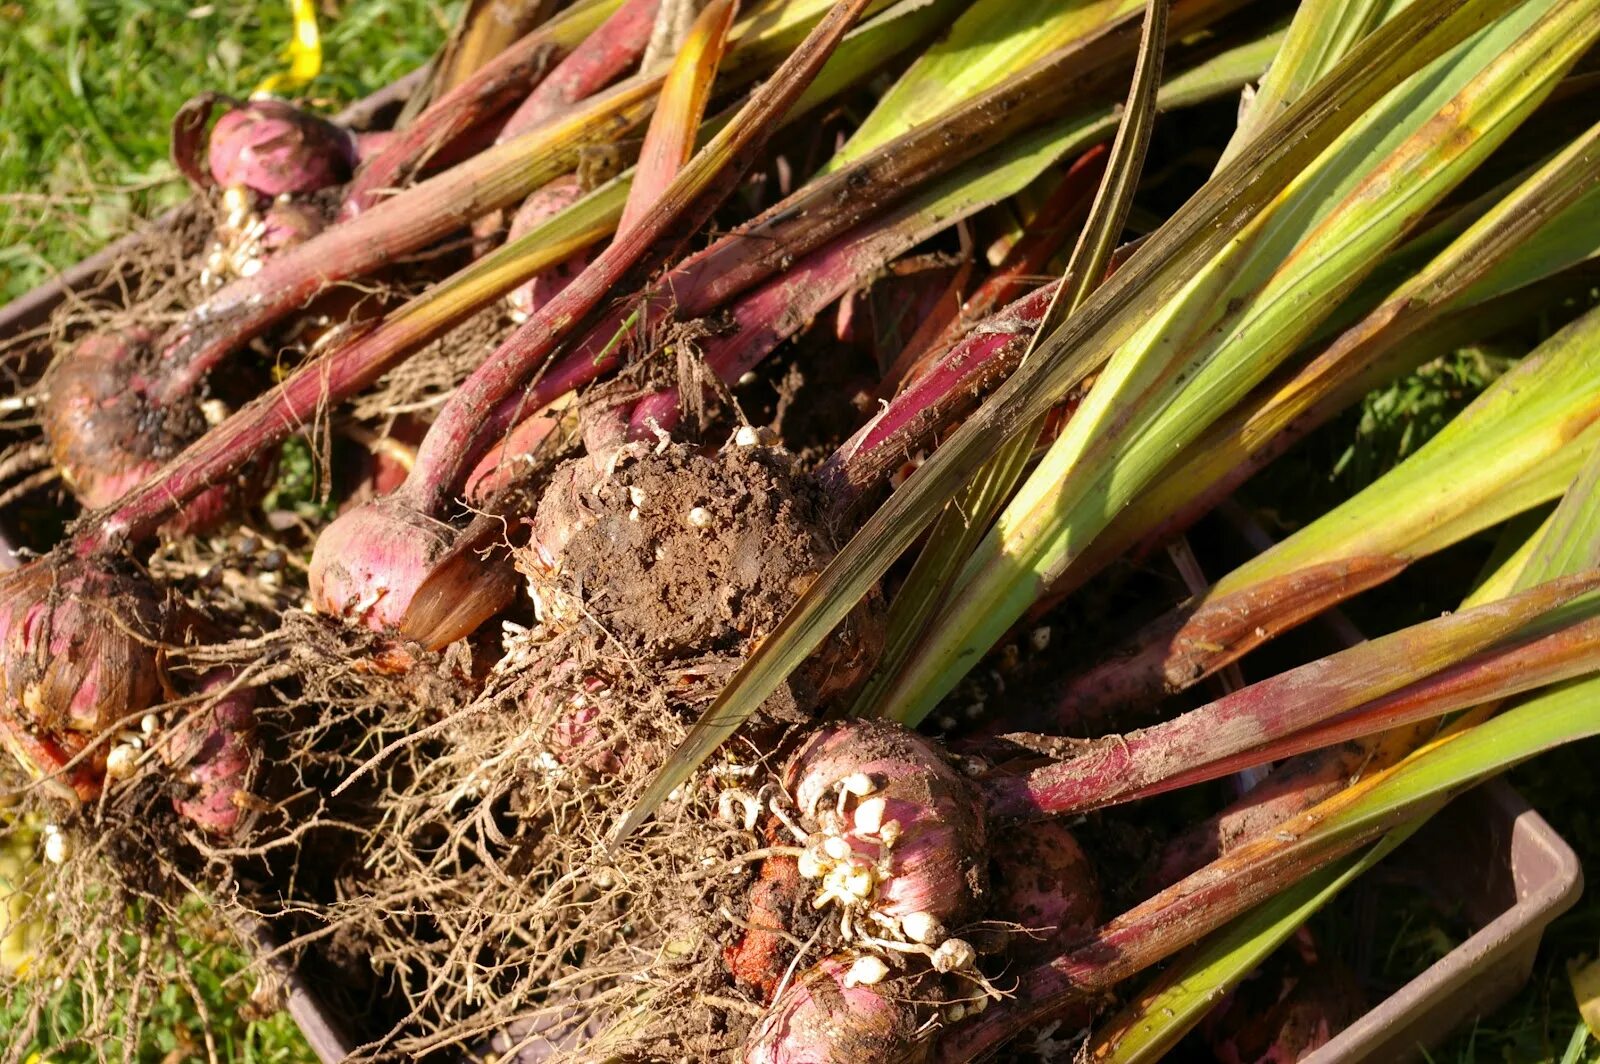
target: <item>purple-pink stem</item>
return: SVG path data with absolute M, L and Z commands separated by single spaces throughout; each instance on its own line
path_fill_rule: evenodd
M 624 83 L 593 103 L 594 115 L 610 116 L 607 122 L 592 122 L 586 134 L 565 138 L 557 151 L 544 146 L 544 127 L 479 155 L 397 195 L 270 261 L 255 275 L 230 284 L 192 310 L 161 342 L 164 355 L 176 368 L 155 398 L 159 403 L 191 392 L 200 379 L 223 357 L 337 283 L 365 275 L 468 225 L 475 218 L 511 203 L 575 165 L 585 137 L 615 136 L 647 113 L 660 79 L 642 78 Z M 534 144 L 542 148 L 535 159 L 527 156 Z
M 507 229 L 506 240 L 516 240 L 580 200 L 585 192 L 577 174 L 569 174 L 548 183 L 529 195 L 515 212 Z M 593 259 L 593 249 L 583 249 L 562 262 L 544 270 L 508 295 L 508 301 L 514 311 L 525 316 L 533 314 L 582 272 Z M 490 231 L 498 229 L 499 221 L 495 217 Z
M 261 452 L 313 424 L 320 412 L 369 386 L 419 348 L 468 318 L 498 292 L 481 300 L 456 306 L 443 315 L 393 313 L 385 324 L 297 370 L 281 384 L 255 399 L 181 452 L 162 469 L 107 510 L 89 518 L 67 542 L 70 554 L 84 558 L 150 539 L 169 518 L 211 486 L 238 472 Z
M 626 0 L 603 25 L 574 48 L 533 90 L 514 111 L 499 134 L 499 141 L 509 140 L 550 120 L 577 102 L 608 86 L 638 64 L 648 42 L 660 0 Z
M 486 436 L 501 434 L 554 399 L 615 369 L 622 360 L 624 334 L 653 335 L 667 320 L 697 317 L 711 312 L 884 211 L 922 183 L 966 161 L 1048 115 L 1052 102 L 1105 90 L 1137 44 L 1138 18 L 1132 14 L 1110 23 L 1092 35 L 1041 59 L 1021 74 L 984 93 L 938 121 L 913 129 L 854 163 L 804 187 L 669 271 L 646 299 L 610 310 L 568 353 L 542 373 L 525 395 L 511 392 L 477 408 L 477 425 Z M 1178 6 L 1185 15 L 1173 25 L 1198 26 L 1222 14 L 1234 0 L 1191 0 Z
M 925 376 L 862 429 L 821 470 L 823 477 L 840 489 L 840 499 L 852 499 L 886 471 L 981 398 L 988 387 L 1011 371 L 1047 306 L 1053 286 L 1022 299 L 979 325 Z M 723 382 L 733 384 L 788 338 L 803 330 L 827 306 L 880 270 L 885 261 L 928 236 L 923 227 L 906 228 L 898 214 L 837 239 L 806 257 L 789 270 L 740 297 L 729 313 L 732 328 L 701 341 L 702 362 Z M 534 411 L 569 388 L 579 386 L 615 365 L 621 352 L 613 352 L 601 359 L 568 358 L 536 386 L 527 400 L 510 403 L 494 414 L 498 423 Z M 628 413 L 628 439 L 648 441 L 676 428 L 682 418 L 680 391 L 670 388 L 640 398 Z M 597 330 L 585 344 L 594 342 L 603 330 Z
M 1350 711 L 1252 749 L 1185 770 L 1127 796 L 1128 800 L 1151 796 L 1263 764 L 1480 705 L 1593 672 L 1600 664 L 1600 619 L 1592 619 L 1506 647 L 1492 649 Z
M 788 271 L 743 297 L 731 311 L 732 327 L 702 342 L 702 361 L 724 382 L 731 385 L 790 337 L 802 330 L 828 305 L 870 280 L 886 263 L 952 223 L 951 217 L 926 218 L 913 211 L 899 211 L 816 251 Z M 1026 296 L 987 321 L 975 324 L 966 343 L 957 343 L 960 334 L 942 336 L 942 357 L 926 378 L 913 385 L 915 393 L 893 403 L 856 434 L 822 471 L 824 477 L 848 485 L 839 498 L 847 503 L 863 485 L 876 482 L 890 464 L 914 451 L 981 397 L 989 385 L 1010 372 L 1048 303 L 1048 296 Z M 962 308 L 962 314 L 989 313 L 1002 293 L 1026 282 L 1021 270 L 1031 277 L 1080 220 L 1103 169 L 1103 146 L 1084 155 L 1055 190 L 1046 211 L 1051 223 L 1030 231 L 998 270 Z M 650 439 L 658 428 L 678 423 L 680 395 L 675 388 L 644 398 L 632 416 L 631 439 Z
M 876 488 L 889 481 L 894 469 L 934 443 L 937 437 L 978 405 L 984 396 L 1014 370 L 1024 354 L 1057 289 L 1059 282 L 1050 282 L 969 328 L 966 337 L 928 366 L 875 417 L 850 437 L 817 471 L 818 480 L 827 488 L 836 511 L 845 513 Z M 1047 444 L 1076 409 L 1082 394 L 1075 392 L 1051 412 L 1040 434 L 1040 445 Z M 1116 250 L 1108 272 L 1113 272 L 1137 248 L 1137 240 Z
M 1019 776 L 996 776 L 987 786 L 992 814 L 1002 817 L 1032 818 L 1097 808 L 1160 790 L 1168 779 L 1194 776 L 1201 766 L 1211 766 L 1329 720 L 1471 658 L 1506 639 L 1533 620 L 1599 584 L 1600 574 L 1592 572 L 1549 582 L 1506 599 L 1419 624 L 1274 676 L 1171 720 L 1121 736 L 1099 740 L 1074 757 Z M 1466 675 L 1480 677 L 1473 662 Z
M 562 50 L 548 26 L 530 32 L 430 105 L 408 126 L 387 141 L 379 152 L 363 162 L 348 186 L 340 210 L 341 219 L 349 219 L 369 209 L 418 171 L 432 158 L 465 135 L 481 128 L 485 121 L 505 110 L 531 90 L 536 91 Z M 503 129 L 498 140 L 509 139 Z
M 512 484 L 522 471 L 515 464 L 519 456 L 532 455 L 546 447 L 559 428 L 559 423 L 554 417 L 540 416 L 525 420 L 484 456 L 469 477 L 465 489 L 468 500 L 477 508 L 488 505 L 496 493 Z
M 603 25 L 572 50 L 514 111 L 498 134 L 497 142 L 510 140 L 555 118 L 578 102 L 605 88 L 638 64 L 648 41 L 660 0 L 626 0 Z M 513 307 L 523 313 L 533 313 L 553 291 L 559 291 L 592 260 L 588 253 L 580 253 L 570 260 L 548 270 L 511 295 Z M 552 190 L 553 183 L 531 193 L 513 215 L 507 238 L 512 240 L 582 192 L 575 176 L 569 178 L 566 190 Z M 487 239 L 499 229 L 502 216 L 497 212 L 480 219 L 474 230 Z
M 1020 973 L 1014 993 L 937 1041 L 934 1059 L 946 1064 L 983 1059 L 1036 1023 L 1064 1014 L 1080 1024 L 1088 1022 L 1101 997 L 1124 980 L 1161 961 L 1281 891 L 1284 883 L 1296 881 L 1376 838 L 1406 814 L 1402 808 L 1387 820 L 1365 825 L 1359 832 L 1332 843 L 1307 843 L 1296 836 L 1271 847 L 1247 847 L 1196 872 L 1097 929 L 1087 941 L 1051 961 Z M 1313 826 L 1296 821 L 1293 826 L 1302 830 Z
M 869 0 L 840 0 L 802 43 L 721 132 L 672 183 L 651 211 L 630 230 L 620 234 L 579 277 L 522 326 L 452 395 L 419 448 L 416 462 L 400 493 L 421 512 L 438 517 L 473 466 L 517 419 L 506 410 L 569 336 L 599 317 L 613 291 L 632 291 L 697 232 L 746 173 L 777 128 L 781 116 L 803 92 Z
M 933 217 L 911 208 L 895 212 L 840 237 L 802 259 L 791 268 L 741 297 L 729 311 L 730 326 L 698 343 L 705 368 L 730 385 L 761 362 L 785 340 L 804 330 L 823 310 L 882 271 L 891 260 L 948 226 L 954 220 L 947 216 Z M 641 438 L 651 438 L 647 424 L 650 417 L 675 419 L 682 395 L 673 387 L 639 401 L 651 404 L 648 414 L 634 414 L 630 420 L 641 424 Z
M 960 303 L 953 313 L 932 316 L 915 332 L 884 377 L 878 394 L 888 399 L 907 381 L 915 380 L 925 371 L 930 361 L 948 351 L 971 326 L 1038 285 L 1052 258 L 1077 234 L 1103 175 L 1110 146 L 1101 143 L 1087 150 L 1068 168 L 1037 213 L 1036 218 L 972 295 Z
M 1268 831 L 1343 789 L 1359 773 L 1385 767 L 1416 744 L 1410 738 L 1418 735 L 1425 724 L 1377 735 L 1361 742 L 1341 744 L 1282 761 L 1266 771 L 1263 777 L 1226 807 L 1186 828 L 1165 843 L 1149 877 L 1154 890 L 1159 889 L 1189 874 L 1237 846 Z M 1277 542 L 1235 502 L 1223 501 L 1218 511 L 1238 535 L 1256 552 L 1267 552 Z M 1351 647 L 1365 641 L 1365 635 L 1335 608 L 1320 615 L 1320 622 L 1338 646 Z
M 1108 713 L 1146 705 L 1189 688 L 1271 639 L 1365 590 L 1388 581 L 1406 567 L 1407 559 L 1387 556 L 1363 556 L 1310 566 L 1195 604 L 1187 602 L 1139 631 L 1133 640 L 1108 655 L 1105 661 L 1070 678 L 1048 699 L 1016 716 L 992 721 L 988 731 L 1005 728 L 1075 735 L 1102 722 Z
M 987 390 L 1014 370 L 1049 306 L 1057 285 L 1051 283 L 1032 292 L 972 327 L 968 334 L 839 448 L 818 470 L 818 476 L 839 508 L 845 508 L 885 480 L 892 469 L 930 441 L 935 433 L 978 403 Z
M 692 317 L 706 313 L 888 206 L 920 182 L 958 165 L 1045 116 L 1063 92 L 1081 96 L 1108 89 L 1137 44 L 1138 19 L 1130 14 L 936 122 L 913 130 L 856 163 L 806 187 L 669 272 L 663 285 L 665 310 L 653 308 L 657 322 L 674 313 Z M 270 394 L 257 399 L 173 460 L 162 472 L 78 530 L 68 548 L 77 556 L 90 555 L 152 536 L 164 521 L 203 490 L 242 468 L 260 451 L 301 430 L 325 404 L 341 401 L 374 381 L 419 344 L 435 338 L 479 308 L 473 306 L 440 322 L 398 320 L 301 369 Z M 227 319 L 228 330 L 197 335 L 194 321 L 175 330 L 183 357 L 204 364 L 250 338 L 321 290 L 330 260 L 344 277 L 448 231 L 526 191 L 485 196 L 479 182 L 483 156 L 395 197 L 338 229 L 343 244 L 318 238 L 270 264 L 245 285 L 231 285 L 207 304 L 200 321 Z M 610 371 L 620 359 L 620 333 L 648 304 L 619 308 L 537 381 L 527 396 L 512 394 L 483 416 L 500 433 L 549 401 Z M 1224 13 L 1237 0 L 1184 0 L 1175 12 L 1174 27 L 1194 28 Z M 441 224 L 425 206 L 468 199 Z
M 1350 785 L 1351 779 L 1359 773 L 1385 767 L 1387 743 L 1364 742 L 1324 748 L 1311 755 L 1294 758 L 1274 767 L 1260 782 L 1217 813 L 1186 828 L 1163 846 L 1150 875 L 1150 883 L 1156 890 L 1169 885 L 1250 840 L 1259 837 Z
M 627 440 L 656 440 L 675 431 L 683 419 L 678 389 L 670 389 L 643 397 L 637 402 L 629 413 Z
M 1062 100 L 1082 101 L 1107 92 L 1137 46 L 1139 23 L 1136 13 L 1116 19 L 1089 36 L 1044 57 L 1023 72 L 933 121 L 915 128 L 846 167 L 811 182 L 670 270 L 660 281 L 653 299 L 618 309 L 585 337 L 568 359 L 611 367 L 617 358 L 616 341 L 625 326 L 647 334 L 665 321 L 703 316 L 789 267 L 796 261 L 889 209 L 922 185 L 1048 117 Z M 1185 0 L 1177 5 L 1174 25 L 1188 31 L 1222 15 L 1237 0 Z

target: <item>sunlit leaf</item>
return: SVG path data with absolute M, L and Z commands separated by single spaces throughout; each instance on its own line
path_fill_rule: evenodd
M 1021 426 L 1031 424 L 1083 377 L 1098 351 L 1110 350 L 1136 330 L 1147 307 L 1176 293 L 1190 274 L 1236 236 L 1259 209 L 1278 195 L 1300 169 L 1350 126 L 1370 104 L 1505 11 L 1506 3 L 1458 0 L 1417 0 L 1404 13 L 1368 37 L 1187 203 L 1060 329 L 897 491 L 815 581 L 775 631 L 751 655 L 659 771 L 637 805 L 624 816 L 614 837 L 625 837 L 736 728 L 832 630 L 969 477 Z
M 975 553 L 932 634 L 895 687 L 884 694 L 884 712 L 906 722 L 918 721 L 1002 635 L 1178 451 L 1282 362 L 1419 215 L 1463 179 L 1542 100 L 1600 32 L 1600 15 L 1586 5 L 1535 1 L 1441 61 L 1432 72 L 1372 109 L 1252 223 L 1244 236 L 1190 279 L 1183 296 L 1149 313 L 1140 332 L 1116 350 L 1074 416 Z
M 1133 1002 L 1096 1032 L 1090 1043 L 1090 1059 L 1118 1064 L 1143 1064 L 1157 1059 L 1206 1014 L 1221 994 L 1239 982 L 1319 908 L 1419 829 L 1431 813 L 1427 812 L 1396 829 L 1365 853 L 1347 858 L 1300 881 L 1224 929 L 1179 960 Z M 1462 606 L 1466 607 L 1491 601 L 1518 588 L 1593 566 L 1600 560 L 1600 512 L 1594 505 L 1592 483 L 1600 474 L 1600 453 L 1596 450 L 1551 517 Z M 1458 731 L 1486 718 L 1496 707 L 1488 707 L 1457 722 Z M 1589 680 L 1583 685 L 1594 689 L 1597 681 Z
M 1151 0 L 1147 13 L 1129 95 L 1100 187 L 1067 268 L 1023 358 L 1030 356 L 1040 337 L 1048 336 L 1076 310 L 1104 277 L 1121 234 L 1136 191 L 1157 110 L 1167 24 L 1166 0 Z M 957 572 L 1023 474 L 1042 424 L 1021 430 L 975 474 L 966 490 L 948 504 L 894 603 L 887 622 L 886 648 L 878 673 L 863 691 L 856 712 L 870 712 L 881 686 L 892 682 L 923 631 L 926 618 L 942 603 Z

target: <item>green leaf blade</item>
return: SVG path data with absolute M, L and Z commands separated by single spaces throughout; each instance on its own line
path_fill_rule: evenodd
M 1276 195 L 1300 168 L 1351 124 L 1368 105 L 1514 5 L 1505 0 L 1416 0 L 1403 14 L 1375 32 L 1281 116 L 1179 211 L 1058 331 L 886 503 L 823 572 L 774 631 L 754 651 L 654 777 L 637 805 L 624 816 L 612 839 L 624 839 L 655 810 L 661 801 L 722 743 L 854 607 L 970 475 L 1018 428 L 1039 417 L 1086 373 L 1096 351 L 1109 350 L 1136 330 L 1142 305 L 1163 300 L 1182 287 L 1183 281 L 1238 233 L 1245 217 Z

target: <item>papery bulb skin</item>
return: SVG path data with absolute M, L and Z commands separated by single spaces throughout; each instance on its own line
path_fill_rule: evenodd
M 172 800 L 179 814 L 214 837 L 226 838 L 234 834 L 247 806 L 249 778 L 258 752 L 254 688 L 245 686 L 229 689 L 238 678 L 235 669 L 212 669 L 200 684 L 201 695 L 217 695 L 216 700 L 182 719 L 159 751 L 177 775 L 176 784 L 180 791 Z
M 55 463 L 74 492 L 90 509 L 106 505 L 143 481 L 157 464 L 131 451 L 125 444 L 137 434 L 138 422 L 149 401 L 140 381 L 140 364 L 149 360 L 153 334 L 141 327 L 117 332 L 91 334 L 51 368 L 48 380 L 48 399 L 41 410 Z
M 81 503 L 90 510 L 108 506 L 151 477 L 209 427 L 199 404 L 186 400 L 158 406 L 151 397 L 161 368 L 150 331 L 134 328 L 90 335 L 52 366 L 46 378 L 41 416 L 54 464 Z M 215 526 L 244 499 L 259 491 L 260 476 L 258 467 L 231 482 L 211 486 L 183 507 L 163 529 L 176 535 L 203 531 Z
M 1068 828 L 1052 820 L 1007 826 L 994 833 L 990 871 L 992 895 L 988 916 L 1017 925 L 1021 930 L 1010 941 L 1007 953 L 1027 963 L 1043 962 L 1099 924 L 1102 898 L 1093 865 Z
M 857 859 L 888 872 L 878 880 L 870 905 L 880 915 L 901 921 L 930 919 L 950 929 L 978 915 L 987 895 L 987 828 L 982 803 L 974 788 L 927 739 L 894 724 L 860 720 L 823 725 L 798 749 L 784 772 L 785 787 L 808 822 L 816 822 L 842 805 L 844 836 Z M 840 787 L 860 779 L 872 789 L 840 803 Z M 898 825 L 886 836 L 884 825 Z
M 262 253 L 268 256 L 285 251 L 308 241 L 322 232 L 325 227 L 324 216 L 308 205 L 292 202 L 276 202 L 261 215 L 262 230 L 259 242 Z
M 59 564 L 40 559 L 0 579 L 0 646 L 6 654 L 0 672 L 0 731 L 7 747 L 33 778 L 44 780 L 57 796 L 87 801 L 97 797 L 103 784 L 106 744 L 99 744 L 70 769 L 65 766 L 109 726 L 156 703 L 162 696 L 157 650 L 165 637 L 161 599 L 146 579 L 100 560 Z
M 583 189 L 576 175 L 566 175 L 547 184 L 528 196 L 513 215 L 507 233 L 507 243 L 516 240 L 582 198 Z M 591 256 L 581 252 L 564 261 L 543 271 L 505 296 L 513 312 L 523 318 L 530 317 L 575 279 L 589 263 Z
M 356 158 L 355 142 L 349 131 L 281 100 L 263 99 L 250 101 L 223 114 L 214 125 L 209 141 L 208 162 L 213 179 L 224 188 L 242 186 L 263 197 L 272 198 L 285 194 L 304 194 L 347 182 Z
M 354 507 L 339 516 L 322 531 L 315 545 L 308 574 L 312 606 L 317 612 L 346 619 L 381 633 L 397 630 L 417 590 L 456 538 L 453 528 L 423 514 L 403 500 L 391 496 Z
M 854 959 L 846 955 L 824 958 L 791 984 L 775 1002 L 745 1043 L 745 1064 L 883 1064 L 893 1061 L 914 1064 L 930 1059 L 932 1042 L 916 1039 L 918 987 L 891 978 L 871 985 L 847 985 Z
M 573 697 L 565 712 L 552 729 L 550 744 L 554 756 L 564 764 L 583 768 L 601 778 L 612 777 L 622 769 L 627 749 L 608 733 L 602 711 L 586 696 Z

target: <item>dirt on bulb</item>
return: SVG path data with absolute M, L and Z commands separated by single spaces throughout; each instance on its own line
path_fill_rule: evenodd
M 676 445 L 644 454 L 621 453 L 609 475 L 594 473 L 591 459 L 580 459 L 569 468 L 584 475 L 556 476 L 538 511 L 539 541 L 562 540 L 552 564 L 534 548 L 521 561 L 540 600 L 578 609 L 623 650 L 665 664 L 714 653 L 744 656 L 757 640 L 770 633 L 837 550 L 820 493 L 784 450 L 738 446 L 710 455 Z M 880 650 L 875 599 L 856 612 L 765 708 L 780 719 L 808 719 L 811 709 L 855 685 Z

